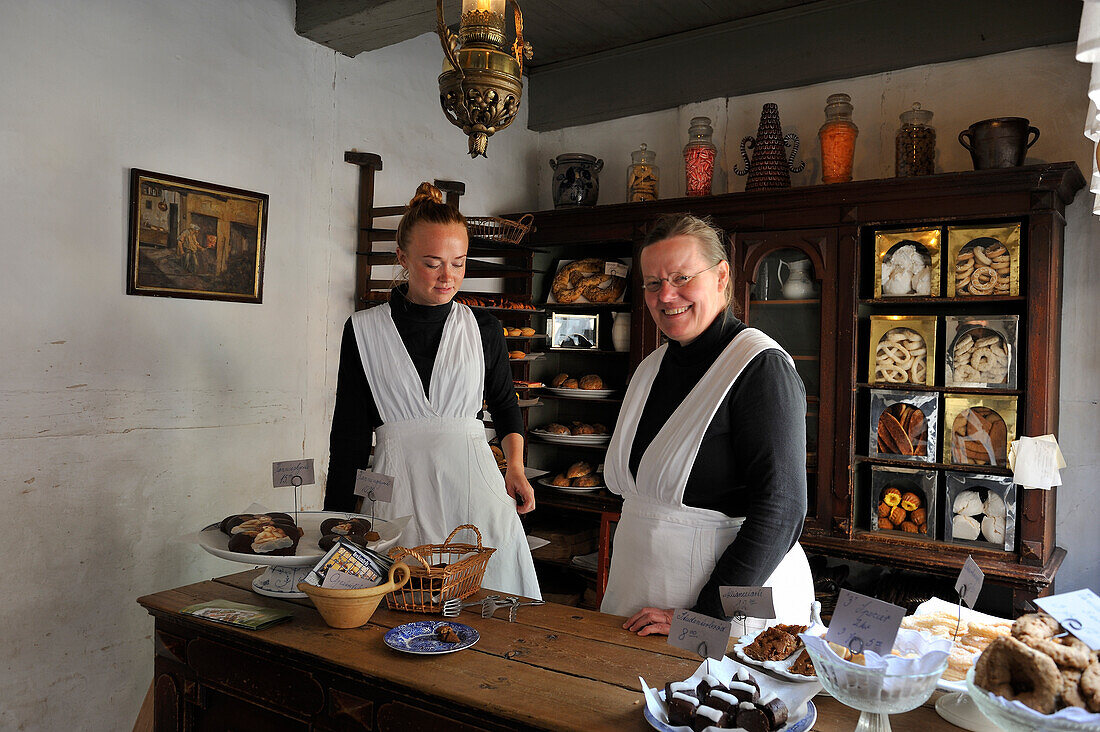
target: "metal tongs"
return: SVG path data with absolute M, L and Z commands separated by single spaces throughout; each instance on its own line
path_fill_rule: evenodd
M 519 597 L 511 596 L 502 597 L 498 595 L 489 595 L 479 601 L 464 603 L 457 598 L 451 599 L 444 602 L 442 608 L 442 616 L 451 618 L 458 617 L 464 608 L 481 605 L 481 618 L 491 618 L 498 609 L 508 608 L 508 622 L 515 622 L 519 606 L 536 606 L 545 604 L 543 600 L 522 601 Z

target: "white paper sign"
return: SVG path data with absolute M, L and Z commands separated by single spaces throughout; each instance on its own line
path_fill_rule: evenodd
M 1035 604 L 1059 621 L 1063 627 L 1094 650 L 1100 650 L 1100 598 L 1092 590 L 1082 589 L 1077 591 L 1036 599 Z
M 604 273 L 609 275 L 626 278 L 629 272 L 629 267 L 623 263 L 611 261 L 606 261 L 604 269 Z
M 309 485 L 315 484 L 313 459 L 301 459 L 299 460 L 281 461 L 273 462 L 273 487 L 279 487 Z
M 902 619 L 906 612 L 904 608 L 856 593 L 842 588 L 825 639 L 848 648 L 855 654 L 870 650 L 882 655 L 890 654 Z
M 1012 466 L 1014 482 L 1030 488 L 1047 489 L 1061 484 L 1060 476 L 1058 471 L 1059 449 L 1056 441 L 1039 438 L 1021 437 L 1016 448 L 1014 461 Z
M 354 494 L 375 502 L 391 502 L 393 493 L 394 477 L 387 475 L 367 470 L 357 470 Z
M 959 593 L 961 599 L 968 607 L 973 608 L 984 583 L 984 574 L 969 554 L 963 566 L 955 586 L 956 592 Z
M 719 591 L 724 613 L 729 617 L 740 619 L 747 617 L 755 618 L 772 619 L 776 618 L 771 587 L 740 586 L 720 586 Z
M 729 622 L 713 618 L 684 609 L 678 609 L 674 611 L 667 643 L 673 646 L 696 653 L 700 656 L 719 660 L 723 658 L 729 640 L 731 626 Z
M 332 568 L 326 574 L 321 586 L 326 588 L 345 589 L 358 589 L 367 588 L 375 586 L 377 581 L 367 577 L 360 577 L 343 571 L 338 569 Z

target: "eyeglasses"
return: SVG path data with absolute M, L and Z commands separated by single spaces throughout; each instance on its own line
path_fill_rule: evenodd
M 700 274 L 718 266 L 721 262 L 716 263 L 692 275 L 688 275 L 678 272 L 670 273 L 669 277 L 659 278 L 650 278 L 644 281 L 642 286 L 648 292 L 655 293 L 660 291 L 662 282 L 667 281 L 672 287 L 677 288 L 683 287 Z

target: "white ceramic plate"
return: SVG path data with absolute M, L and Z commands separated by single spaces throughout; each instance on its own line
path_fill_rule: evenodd
M 552 484 L 548 478 L 540 478 L 537 482 L 541 485 L 549 488 L 565 492 L 581 493 L 601 490 L 607 487 L 602 484 L 598 486 L 587 487 L 575 486 L 559 486 Z
M 801 654 L 805 647 L 801 642 L 798 649 L 789 657 L 781 661 L 759 661 L 750 657 L 744 653 L 744 649 L 760 634 L 756 634 L 743 636 L 733 650 L 735 657 L 743 663 L 765 669 L 786 680 L 797 682 L 817 682 L 817 676 L 806 676 L 790 672 L 789 668 Z M 807 632 L 816 635 L 823 635 L 827 629 L 823 626 L 810 626 Z
M 311 566 L 317 563 L 325 553 L 317 544 L 321 536 L 319 528 L 321 523 L 328 518 L 363 518 L 369 521 L 371 517 L 360 514 L 323 511 L 298 512 L 298 525 L 304 530 L 294 556 L 264 556 L 230 551 L 227 547 L 229 537 L 218 529 L 217 523 L 200 532 L 198 543 L 207 551 L 217 557 L 253 565 L 290 567 L 301 566 Z M 382 535 L 379 543 L 387 539 L 384 525 L 388 523 L 384 519 L 376 518 L 374 529 Z
M 530 432 L 546 442 L 556 444 L 571 445 L 594 446 L 602 446 L 608 444 L 611 438 L 611 434 L 597 435 L 566 435 L 549 433 L 539 429 L 535 429 Z
M 559 388 L 544 386 L 543 390 L 551 394 L 568 397 L 596 399 L 609 397 L 617 391 L 614 389 L 593 389 L 589 390 L 577 388 Z

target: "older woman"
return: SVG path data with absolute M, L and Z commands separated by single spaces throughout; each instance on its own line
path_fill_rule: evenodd
M 616 531 L 609 579 L 601 611 L 630 617 L 623 627 L 643 635 L 668 632 L 675 608 L 688 608 L 713 617 L 724 617 L 718 587 L 771 585 L 778 622 L 807 622 L 813 597 L 812 580 L 805 556 L 797 542 L 807 509 L 805 418 L 806 392 L 790 356 L 773 339 L 739 321 L 731 311 L 731 273 L 721 233 L 705 221 L 689 215 L 676 215 L 660 220 L 642 250 L 639 263 L 648 311 L 670 342 L 646 357 L 632 377 L 606 458 L 605 475 L 610 488 L 624 497 L 622 518 Z
M 324 506 L 328 510 L 353 511 L 359 501 L 353 492 L 357 469 L 366 467 L 373 435 L 376 439 L 374 471 L 395 477 L 392 503 L 377 506 L 382 517 L 412 516 L 399 541 L 407 547 L 442 542 L 455 527 L 469 523 L 479 527 L 485 545 L 495 548 L 482 581 L 486 588 L 537 598 L 540 594 L 530 550 L 518 515 L 534 509 L 534 492 L 524 475 L 522 425 L 500 322 L 489 314 L 452 301 L 464 279 L 468 240 L 464 216 L 442 201 L 441 191 L 424 182 L 418 190 L 397 228 L 397 258 L 409 280 L 392 290 L 387 304 L 355 313 L 345 325 L 330 443 L 330 466 Z M 484 424 L 476 417 L 486 400 L 509 465 L 503 479 L 485 439 Z

